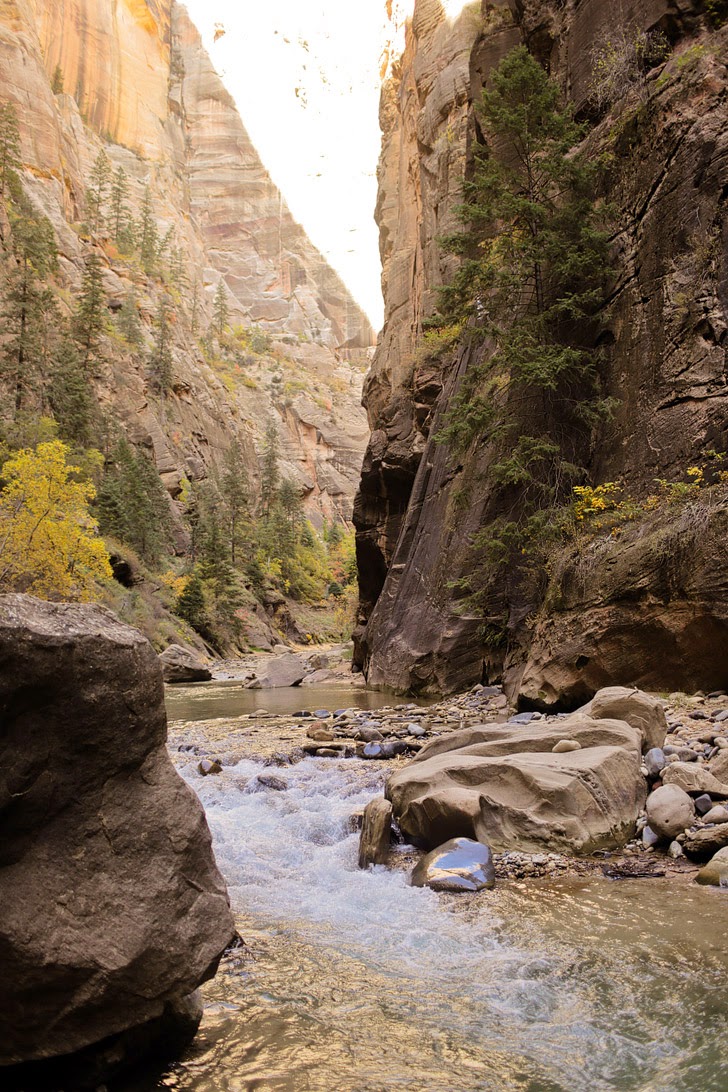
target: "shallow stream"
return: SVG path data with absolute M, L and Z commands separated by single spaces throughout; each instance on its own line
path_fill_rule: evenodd
M 287 791 L 259 790 L 260 763 L 245 759 L 216 777 L 201 778 L 192 757 L 178 756 L 182 771 L 204 803 L 245 946 L 225 960 L 216 979 L 204 988 L 207 1008 L 203 1026 L 188 1056 L 155 1086 L 195 1092 L 386 1092 L 390 1090 L 580 1092 L 612 1089 L 648 1092 L 724 1092 L 728 1087 L 728 891 L 697 887 L 689 876 L 647 880 L 572 879 L 507 882 L 477 896 L 444 896 L 407 886 L 405 869 L 358 871 L 356 861 L 358 835 L 351 832 L 349 818 L 381 790 L 384 763 L 308 758 L 292 767 L 270 771 L 288 783 Z

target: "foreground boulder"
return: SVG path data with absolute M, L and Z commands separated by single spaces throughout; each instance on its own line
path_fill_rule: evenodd
M 164 682 L 175 683 L 201 681 L 209 681 L 212 677 L 212 673 L 192 650 L 179 645 L 174 644 L 169 646 L 158 656 L 162 665 Z
M 600 689 L 584 710 L 597 719 L 612 719 L 625 721 L 641 731 L 643 742 L 643 751 L 647 752 L 656 748 L 662 748 L 668 731 L 668 725 L 663 705 L 660 700 L 637 689 L 616 686 Z
M 492 724 L 460 730 L 427 743 L 411 763 L 391 776 L 385 790 L 402 831 L 418 845 L 430 848 L 456 837 L 474 838 L 498 851 L 555 849 L 561 852 L 581 854 L 622 845 L 632 836 L 647 790 L 639 768 L 643 741 L 642 730 L 623 721 L 593 718 L 580 712 L 562 721 L 521 724 Z M 579 749 L 553 754 L 553 749 L 564 737 L 579 743 Z
M 671 840 L 675 838 L 689 827 L 695 819 L 695 806 L 689 795 L 678 784 L 664 784 L 649 795 L 646 802 L 646 816 L 649 827 L 658 838 Z
M 711 859 L 708 863 L 701 868 L 696 877 L 696 881 L 700 884 L 714 886 L 728 887 L 728 848 L 722 848 Z
M 195 1012 L 184 999 L 215 972 L 221 954 L 235 934 L 224 883 L 215 865 L 206 821 L 199 801 L 174 770 L 165 750 L 166 728 L 162 678 L 157 655 L 143 636 L 102 607 L 46 603 L 19 594 L 0 598 L 0 873 L 0 1000 L 4 1029 L 0 1047 L 0 1066 L 74 1053 L 127 1031 L 160 1023 L 175 1011 Z

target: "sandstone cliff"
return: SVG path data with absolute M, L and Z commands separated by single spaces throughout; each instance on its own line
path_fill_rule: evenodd
M 665 0 L 615 7 L 601 0 L 468 5 L 453 24 L 437 0 L 417 0 L 402 57 L 382 93 L 383 146 L 378 210 L 384 266 L 386 324 L 364 394 L 372 431 L 356 505 L 361 594 L 358 654 L 371 682 L 403 689 L 452 690 L 504 672 L 512 693 L 533 704 L 556 702 L 563 690 L 572 706 L 602 684 L 641 681 L 644 686 L 727 685 L 721 658 L 703 653 L 725 638 L 728 616 L 722 565 L 704 556 L 703 536 L 684 532 L 680 564 L 665 550 L 661 561 L 630 542 L 654 534 L 648 513 L 621 545 L 607 542 L 587 581 L 573 581 L 568 553 L 552 563 L 551 588 L 528 587 L 514 570 L 504 572 L 490 619 L 457 599 L 475 564 L 471 538 L 492 519 L 492 497 L 483 483 L 490 453 L 474 445 L 459 462 L 432 435 L 470 361 L 466 350 L 451 358 L 428 357 L 421 347 L 422 321 L 434 311 L 436 286 L 448 280 L 452 270 L 436 241 L 450 226 L 478 133 L 473 104 L 490 71 L 513 46 L 523 41 L 555 77 L 582 117 L 593 116 L 585 153 L 604 162 L 604 195 L 615 208 L 614 258 L 617 271 L 607 328 L 601 337 L 607 390 L 617 406 L 612 422 L 595 437 L 583 460 L 593 483 L 618 480 L 637 499 L 654 490 L 653 479 L 681 480 L 689 466 L 726 449 L 726 323 L 728 312 L 725 205 L 728 182 L 728 141 L 726 137 L 726 30 L 698 4 Z M 661 30 L 671 50 L 665 63 L 652 69 L 639 93 L 625 94 L 600 118 L 588 104 L 593 49 L 603 32 Z M 483 637 L 483 622 L 503 624 L 497 642 Z M 718 526 L 721 513 L 710 511 L 702 522 Z M 721 503 L 706 492 L 703 507 Z
M 147 446 L 170 493 L 176 495 L 182 475 L 200 479 L 235 437 L 241 442 L 252 477 L 258 473 L 255 452 L 269 418 L 278 422 L 286 460 L 285 471 L 299 483 L 312 517 L 348 517 L 367 429 L 359 404 L 361 379 L 373 333 L 365 316 L 293 218 L 257 156 L 234 105 L 217 76 L 183 7 L 169 0 L 7 0 L 0 7 L 0 87 L 3 99 L 15 104 L 20 120 L 25 187 L 37 208 L 49 215 L 59 240 L 62 285 L 77 290 L 90 241 L 81 228 L 87 212 L 85 194 L 94 160 L 103 147 L 115 169 L 122 167 L 130 180 L 129 211 L 138 216 L 147 186 L 161 237 L 168 233 L 184 264 L 185 288 L 173 324 L 174 391 L 162 407 L 151 396 L 141 355 L 109 350 L 106 364 L 93 379 L 100 402 L 136 444 Z M 209 323 L 213 294 L 222 279 L 232 322 L 269 334 L 272 344 L 237 368 L 225 368 L 203 356 L 190 314 L 193 294 L 200 333 Z M 136 291 L 148 343 L 159 294 L 154 283 L 105 245 L 97 248 L 105 269 L 106 304 L 113 313 L 131 286 Z

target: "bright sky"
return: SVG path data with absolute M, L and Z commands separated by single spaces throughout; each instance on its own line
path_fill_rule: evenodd
M 380 147 L 378 116 L 380 59 L 386 38 L 386 0 L 259 0 L 245 4 L 237 0 L 186 0 L 186 5 L 217 70 L 236 101 L 244 123 L 264 163 L 295 216 L 338 272 L 378 330 L 382 320 L 378 234 L 373 218 L 376 195 L 376 168 Z M 215 23 L 225 28 L 225 34 L 214 43 Z

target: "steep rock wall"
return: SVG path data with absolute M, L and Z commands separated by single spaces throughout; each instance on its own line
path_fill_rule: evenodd
M 513 696 L 520 694 L 525 671 L 529 701 L 552 684 L 538 665 L 558 659 L 560 597 L 553 588 L 544 601 L 511 570 L 504 573 L 498 603 L 506 617 L 507 642 L 496 650 L 482 638 L 483 614 L 465 608 L 458 585 L 473 569 L 472 536 L 492 519 L 492 498 L 482 482 L 493 453 L 476 444 L 459 464 L 431 437 L 471 361 L 466 353 L 439 366 L 418 364 L 417 340 L 422 321 L 433 309 L 432 288 L 449 275 L 435 246 L 469 166 L 469 141 L 477 137 L 472 104 L 490 70 L 513 45 L 522 40 L 550 70 L 580 112 L 587 111 L 592 49 L 605 28 L 616 28 L 613 6 L 600 0 L 556 5 L 535 0 L 509 6 L 482 4 L 478 29 L 459 61 L 463 76 L 442 103 L 434 87 L 416 83 L 422 67 L 448 71 L 454 29 L 437 2 L 417 3 L 402 61 L 383 96 L 385 118 L 379 213 L 385 254 L 386 324 L 365 393 L 372 431 L 356 506 L 362 596 L 357 655 L 372 683 L 401 689 L 452 690 L 504 671 Z M 655 0 L 619 6 L 623 27 L 663 30 L 673 50 L 665 66 L 653 72 L 639 95 L 626 96 L 589 132 L 585 152 L 604 161 L 605 196 L 614 204 L 619 230 L 613 244 L 618 271 L 608 329 L 603 337 L 608 391 L 617 401 L 615 416 L 584 457 L 593 481 L 620 480 L 637 497 L 654 489 L 653 478 L 680 479 L 703 452 L 726 449 L 726 324 L 728 320 L 725 205 L 728 171 L 725 117 L 727 31 L 710 26 L 699 4 Z M 598 649 L 612 622 L 593 593 L 585 598 L 590 607 L 592 681 L 582 689 L 641 678 L 639 662 L 651 638 L 633 640 L 631 650 L 602 670 Z M 431 157 L 426 139 L 418 143 L 431 115 L 446 118 L 451 109 L 462 119 L 457 145 L 442 144 Z M 412 259 L 412 209 L 420 206 L 416 265 L 405 304 L 395 271 Z M 580 601 L 569 586 L 569 656 L 580 643 Z M 690 612 L 677 611 L 664 636 L 676 648 L 689 648 L 679 627 Z M 677 655 L 663 657 L 663 684 L 675 687 Z M 728 603 L 713 603 L 714 633 L 724 633 Z M 638 584 L 646 601 L 665 599 L 647 577 Z M 427 190 L 422 177 L 429 161 L 427 177 L 440 179 L 440 188 Z M 440 34 L 436 61 L 432 57 L 434 25 Z M 701 673 L 685 664 L 685 677 L 693 680 Z M 713 686 L 727 682 L 713 666 Z M 405 147 L 407 168 L 398 172 Z M 468 85 L 465 98 L 454 88 Z
M 199 291 L 199 329 L 203 332 L 210 320 L 212 296 L 223 279 L 232 322 L 261 329 L 275 339 L 271 354 L 250 361 L 246 369 L 220 370 L 204 358 L 189 319 L 190 301 L 184 299 L 173 327 L 174 390 L 161 406 L 150 390 L 146 365 L 160 288 L 104 245 L 96 248 L 103 263 L 107 306 L 114 312 L 131 287 L 137 294 L 147 342 L 141 354 L 110 351 L 94 380 L 98 400 L 136 444 L 146 446 L 173 497 L 183 475 L 199 480 L 237 436 L 254 481 L 259 470 L 256 456 L 268 419 L 277 422 L 288 460 L 285 468 L 299 485 L 313 519 L 349 517 L 368 429 L 359 403 L 362 374 L 374 336 L 369 323 L 337 276 L 293 219 L 254 150 L 233 103 L 213 69 L 185 9 L 170 0 L 4 0 L 0 8 L 0 86 L 3 98 L 15 104 L 20 121 L 25 187 L 37 208 L 49 216 L 57 233 L 63 286 L 77 291 L 90 243 L 83 229 L 85 192 L 93 162 L 103 147 L 115 169 L 122 166 L 130 180 L 129 210 L 137 217 L 148 185 L 160 235 L 169 232 L 184 257 L 188 296 Z M 313 428 L 318 438 L 316 451 L 298 449 L 299 436 Z M 60 73 L 64 89 L 55 95 L 50 82 Z M 282 369 L 293 382 L 289 384 L 277 382 Z

